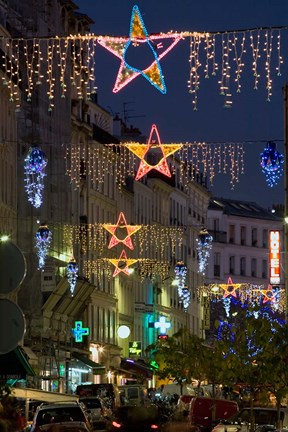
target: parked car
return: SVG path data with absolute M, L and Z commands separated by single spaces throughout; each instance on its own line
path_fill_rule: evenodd
M 109 383 L 102 383 L 98 384 L 84 384 L 77 386 L 76 390 L 76 394 L 80 397 L 95 396 L 100 398 L 104 404 L 105 408 L 112 410 L 116 407 L 121 406 L 120 399 L 120 393 L 118 388 L 116 385 Z
M 74 427 L 77 422 L 78 426 L 85 430 L 85 426 L 89 432 L 93 432 L 93 428 L 85 411 L 85 407 L 82 403 L 76 402 L 59 402 L 48 404 L 43 403 L 37 407 L 30 430 L 30 432 L 34 432 L 47 431 L 53 430 L 52 425 L 54 425 L 54 431 L 56 428 L 57 432 L 56 423 L 60 428 L 60 425 L 67 428 L 69 426 Z
M 44 425 L 37 428 L 37 431 L 42 432 L 90 432 L 90 428 L 89 430 L 85 423 L 81 422 L 68 422 L 56 423 Z
M 147 389 L 144 385 L 136 384 L 126 384 L 128 385 L 123 385 L 118 387 L 120 392 L 120 398 L 121 404 L 126 405 L 132 405 L 139 406 L 143 405 L 147 402 L 148 398 Z
M 249 432 L 249 425 L 251 421 L 251 408 L 243 408 L 239 412 L 227 419 L 223 421 L 223 420 L 213 428 L 212 432 L 235 432 L 236 428 L 235 425 L 237 425 L 237 430 L 243 432 Z M 262 432 L 275 429 L 277 421 L 277 408 L 261 407 L 254 407 L 253 410 L 254 421 L 257 432 Z M 288 408 L 280 408 L 280 413 L 281 429 L 288 428 Z
M 222 419 L 226 419 L 237 413 L 239 409 L 237 402 L 229 400 L 221 399 L 217 399 L 200 397 L 196 397 L 191 400 L 188 417 L 190 424 L 199 428 L 205 431 L 210 431 L 215 423 L 216 421 L 220 421 Z
M 140 431 L 142 432 L 161 431 L 164 422 L 158 407 L 156 405 L 138 406 L 129 406 L 127 405 L 116 408 L 110 420 L 107 425 L 107 431 L 112 432 L 131 432 Z
M 100 398 L 91 396 L 92 397 L 83 397 L 79 398 L 79 402 L 83 403 L 85 405 L 86 409 L 89 419 L 93 426 L 93 428 L 99 431 L 103 430 L 104 432 L 106 429 L 106 420 L 105 415 L 109 414 L 105 411 L 105 408 Z

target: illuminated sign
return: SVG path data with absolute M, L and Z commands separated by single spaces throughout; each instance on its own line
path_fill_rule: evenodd
M 73 334 L 75 339 L 75 342 L 82 342 L 83 340 L 83 336 L 89 335 L 89 328 L 83 328 L 82 325 L 82 321 L 76 321 L 75 324 L 75 328 L 72 329 Z
M 166 334 L 159 334 L 157 337 L 158 340 L 164 340 L 168 339 L 168 335 Z
M 134 342 L 129 342 L 129 355 L 133 356 L 137 356 L 141 355 L 142 351 L 142 345 L 141 341 L 132 341 Z
M 269 270 L 270 284 L 272 285 L 276 285 L 280 284 L 280 231 L 270 231 L 269 236 Z
M 159 329 L 160 333 L 162 334 L 166 334 L 166 330 L 170 328 L 171 327 L 171 323 L 170 322 L 166 322 L 166 318 L 163 316 L 162 315 L 159 319 L 159 321 L 154 323 L 154 327 Z

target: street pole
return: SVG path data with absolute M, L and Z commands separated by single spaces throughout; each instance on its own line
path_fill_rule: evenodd
M 287 323 L 288 313 L 287 311 L 288 307 L 288 279 L 287 275 L 288 265 L 288 226 L 287 222 L 288 212 L 288 193 L 287 189 L 288 185 L 288 159 L 287 161 L 288 153 L 288 94 L 288 84 L 286 84 L 284 88 L 284 165 L 285 163 L 284 170 L 284 191 L 285 197 L 284 201 L 285 205 L 284 210 L 284 255 L 284 270 L 285 286 L 284 284 L 285 290 L 285 311 L 286 321 Z

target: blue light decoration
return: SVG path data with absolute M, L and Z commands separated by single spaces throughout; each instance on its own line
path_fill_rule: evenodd
M 37 146 L 33 146 L 35 147 L 30 147 L 24 162 L 25 184 L 25 189 L 27 193 L 28 197 L 28 201 L 36 208 L 40 207 L 42 203 L 42 196 L 44 188 L 44 178 L 46 175 L 44 171 L 47 164 L 47 159 L 45 153 Z
M 210 255 L 210 251 L 212 248 L 212 244 L 213 238 L 208 232 L 206 228 L 202 228 L 197 239 L 196 238 L 197 247 L 196 247 L 198 259 L 198 272 L 204 275 L 205 273 L 206 267 L 208 263 L 208 259 Z
M 74 295 L 74 291 L 77 283 L 78 271 L 78 266 L 74 258 L 72 258 L 70 262 L 67 264 L 66 271 L 67 276 L 69 285 L 70 287 L 70 291 L 72 296 Z
M 176 264 L 175 269 L 175 277 L 177 285 L 178 293 L 179 298 L 181 303 L 183 303 L 183 307 L 185 311 L 188 309 L 190 302 L 190 291 L 187 287 L 186 284 L 187 268 L 185 264 L 181 261 Z
M 83 336 L 88 336 L 90 331 L 89 332 L 89 328 L 86 328 L 82 327 L 82 321 L 75 321 L 75 326 L 72 330 L 72 332 L 76 342 L 78 343 L 83 341 Z
M 52 234 L 47 225 L 41 224 L 38 230 L 37 230 L 35 238 L 36 242 L 36 248 L 39 261 L 38 264 L 38 269 L 42 269 L 43 268 L 45 264 L 46 258 L 52 239 Z
M 263 152 L 260 155 L 260 164 L 262 168 L 262 172 L 266 175 L 266 181 L 269 187 L 275 186 L 278 182 L 283 173 L 284 156 L 276 150 L 276 143 L 269 141 Z

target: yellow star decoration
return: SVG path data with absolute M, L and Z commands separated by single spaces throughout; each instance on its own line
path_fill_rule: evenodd
M 108 259 L 108 261 L 112 263 L 115 267 L 114 274 L 113 272 L 113 277 L 117 276 L 121 271 L 127 275 L 131 274 L 130 273 L 130 269 L 128 268 L 139 260 L 135 259 L 128 259 L 125 250 L 123 249 L 120 255 L 119 259 Z
M 243 284 L 234 284 L 231 277 L 229 277 L 227 283 L 228 284 L 220 284 L 219 287 L 224 290 L 223 297 L 224 298 L 226 298 L 231 295 L 232 296 L 236 298 L 237 296 L 236 290 L 240 288 Z
M 112 236 L 109 244 L 108 249 L 110 249 L 115 246 L 119 243 L 122 243 L 133 251 L 134 248 L 131 237 L 134 234 L 143 226 L 139 225 L 127 225 L 127 222 L 123 212 L 121 212 L 118 219 L 117 224 L 103 224 L 103 228 L 107 230 Z M 117 228 L 121 230 L 126 229 L 126 236 L 124 233 L 124 238 L 120 239 L 115 233 Z
M 148 143 L 144 145 L 137 143 L 126 143 L 124 144 L 126 148 L 137 156 L 140 160 L 139 168 L 135 177 L 135 180 L 139 180 L 150 171 L 154 169 L 168 177 L 171 177 L 171 174 L 167 160 L 167 157 L 171 155 L 180 150 L 183 144 L 162 144 L 160 138 L 157 128 L 155 124 L 153 124 L 151 130 L 149 138 Z M 157 150 L 157 157 L 160 153 L 160 159 L 157 164 L 151 165 L 146 159 L 149 152 L 151 155 L 156 153 L 155 150 Z M 152 139 L 154 132 L 156 135 L 157 141 Z
M 276 295 L 277 293 L 273 291 L 273 289 L 271 285 L 269 284 L 267 288 L 268 289 L 264 289 L 260 290 L 261 294 L 264 296 L 263 301 L 263 303 L 265 303 L 269 301 L 274 303 L 276 300 Z

